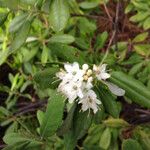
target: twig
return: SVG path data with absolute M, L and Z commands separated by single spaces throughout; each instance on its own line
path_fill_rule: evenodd
M 0 144 L 0 149 L 2 149 L 6 147 L 5 143 L 4 145 L 3 143 L 1 146 Z
M 115 45 L 115 49 L 117 52 L 118 48 L 118 43 L 117 45 L 118 35 L 117 37 L 118 33 L 118 26 L 119 14 L 120 2 L 118 2 L 116 8 L 116 13 L 114 27 L 115 32 L 116 31 L 114 39 Z
M 30 105 L 28 104 L 27 106 L 23 107 L 17 111 L 14 115 L 15 116 L 19 116 L 26 113 L 35 111 L 37 108 L 42 107 L 47 103 L 47 100 L 43 100 L 39 101 L 35 103 L 31 103 Z
M 29 105 L 28 104 L 28 102 L 21 102 L 15 105 L 17 106 L 18 107 Z
M 100 64 L 101 66 L 105 60 L 106 59 L 109 52 L 109 50 L 114 39 L 116 32 L 117 31 L 113 31 L 112 35 L 110 39 L 107 47 L 106 52 Z
M 150 121 L 150 116 L 144 116 L 146 117 L 138 118 L 137 119 L 132 121 L 132 124 L 136 125 L 139 124 L 149 123 Z
M 107 47 L 106 52 L 100 64 L 101 65 L 105 60 L 106 59 L 109 52 L 110 47 L 114 40 L 115 40 L 116 50 L 118 49 L 117 42 L 117 36 L 118 28 L 118 24 L 119 12 L 120 4 L 118 1 L 116 8 L 116 9 L 115 23 L 112 24 L 114 24 L 114 30 L 110 39 Z M 111 22 L 112 21 L 113 22 L 112 17 L 111 17 L 106 5 L 104 3 L 104 7 L 107 14 Z
M 31 109 L 24 110 L 20 112 L 15 114 L 13 117 L 17 117 L 25 114 L 30 112 L 34 112 L 37 108 L 29 108 Z
M 106 5 L 107 4 L 103 4 L 105 10 L 108 17 L 111 22 L 113 22 L 113 20 L 110 14 Z
M 145 114 L 150 115 L 150 111 L 148 110 L 139 109 L 135 109 L 136 112 L 144 113 Z

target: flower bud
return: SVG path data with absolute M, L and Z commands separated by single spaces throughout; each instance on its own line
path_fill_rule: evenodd
M 93 67 L 93 71 L 97 72 L 98 70 L 98 68 L 94 63 Z
M 83 78 L 84 80 L 88 80 L 88 76 L 86 75 L 84 75 Z
M 88 64 L 83 64 L 82 67 L 82 68 L 85 72 L 89 67 Z
M 86 74 L 88 75 L 86 76 L 91 76 L 92 75 L 92 71 L 93 70 L 89 69 Z

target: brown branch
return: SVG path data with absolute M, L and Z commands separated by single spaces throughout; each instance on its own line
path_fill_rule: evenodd
M 5 143 L 4 145 L 3 143 L 1 146 L 0 144 L 0 149 L 2 149 L 6 147 Z
M 24 110 L 20 112 L 15 114 L 13 117 L 17 117 L 31 112 L 35 112 L 38 108 L 29 108 L 31 109 Z
M 137 112 L 143 113 L 149 115 L 150 115 L 150 110 L 137 109 L 134 110 Z
M 137 118 L 134 118 L 134 119 L 131 123 L 135 125 L 143 124 L 148 123 L 150 123 L 150 116 L 148 115 L 145 116 Z
M 113 20 L 110 14 L 106 5 L 107 4 L 103 4 L 105 10 L 108 17 L 111 22 L 113 22 Z
M 119 14 L 120 2 L 118 2 L 116 8 L 115 22 L 114 25 L 115 34 L 114 39 L 115 49 L 117 52 L 118 48 L 118 43 L 117 45 L 118 39 L 118 26 Z
M 105 60 L 106 59 L 109 52 L 109 50 L 114 39 L 116 32 L 117 31 L 113 31 L 112 35 L 110 39 L 107 47 L 106 52 L 100 64 L 101 66 Z
M 32 112 L 39 108 L 40 108 L 44 107 L 47 102 L 47 100 L 41 100 L 35 103 L 27 104 L 27 106 L 25 106 L 20 109 L 13 115 L 14 117 L 19 116 L 25 114 L 29 112 Z

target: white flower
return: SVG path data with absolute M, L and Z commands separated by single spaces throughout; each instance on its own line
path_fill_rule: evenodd
M 67 74 L 62 68 L 59 73 L 58 71 L 56 74 L 56 78 L 57 77 L 62 80 L 64 79 L 64 78 Z
M 82 67 L 83 70 L 86 71 L 87 71 L 89 67 L 88 64 L 83 64 Z
M 58 91 L 63 93 L 68 99 L 69 103 L 73 103 L 73 102 L 77 97 L 82 98 L 83 98 L 83 94 L 81 89 L 82 83 L 80 81 L 74 82 L 73 81 L 67 82 L 67 83 L 62 81 L 58 87 Z
M 79 64 L 76 62 L 72 63 L 74 64 L 70 64 L 66 63 L 64 66 L 65 69 L 67 73 L 68 79 L 75 81 L 82 80 L 83 80 L 84 71 L 79 68 Z
M 92 80 L 93 82 L 93 78 L 91 76 L 90 79 L 89 77 L 87 81 L 82 83 L 82 90 L 83 92 L 87 92 L 89 90 L 93 87 Z
M 92 78 L 96 76 L 96 78 L 102 82 L 107 85 L 107 86 L 112 93 L 118 96 L 121 96 L 125 94 L 125 91 L 112 83 L 106 82 L 105 80 L 110 77 L 110 75 L 106 70 L 106 64 L 103 64 L 98 66 L 94 65 L 92 70 L 88 68 L 90 67 L 86 64 L 82 65 L 82 69 L 80 69 L 79 63 L 75 62 L 73 64 L 69 64 L 69 63 L 64 64 L 64 70 L 62 69 L 61 68 L 60 72 L 56 73 L 56 75 L 61 81 L 61 82 L 58 87 L 58 92 L 60 92 L 64 94 L 68 99 L 69 103 L 73 103 L 76 99 L 78 102 L 78 103 L 82 105 L 81 107 L 82 111 L 84 111 L 92 109 L 95 114 L 97 112 L 99 108 L 98 105 L 102 104 L 101 103 L 101 102 L 97 97 L 96 93 L 92 90 L 93 86 L 93 81 L 95 78 Z
M 79 64 L 76 62 L 72 63 L 74 64 L 70 64 L 66 63 L 64 66 L 64 69 L 66 70 L 62 70 L 56 74 L 57 77 L 62 80 L 58 87 L 58 91 L 63 93 L 68 99 L 69 103 L 71 103 L 77 98 L 83 98 L 82 87 L 83 80 L 83 76 L 85 71 L 80 69 Z
M 56 73 L 56 75 L 57 77 L 65 82 L 72 81 L 76 81 L 83 80 L 84 71 L 79 68 L 79 64 L 76 62 L 72 63 L 74 64 L 70 64 L 66 63 L 64 66 L 65 70 L 61 70 L 60 72 Z
M 93 71 L 94 71 L 98 80 L 105 80 L 110 77 L 110 76 L 111 75 L 106 72 L 106 68 L 107 64 L 103 64 L 99 66 L 94 65 L 93 67 Z
M 95 114 L 98 110 L 98 105 L 101 104 L 101 101 L 98 100 L 97 97 L 96 93 L 92 90 L 87 91 L 89 92 L 84 93 L 84 97 L 80 99 L 79 103 L 83 104 L 82 105 L 82 109 L 81 107 L 82 111 L 85 111 L 89 109 L 92 109 Z

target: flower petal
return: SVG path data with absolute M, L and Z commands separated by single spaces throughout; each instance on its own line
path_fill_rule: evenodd
M 115 95 L 119 96 L 123 96 L 125 94 L 125 90 L 124 90 L 120 88 L 116 85 L 112 83 L 108 82 L 105 81 L 105 83 L 108 87 L 111 92 Z
M 76 62 L 74 62 L 72 66 L 74 69 L 75 70 L 79 70 L 80 68 L 79 69 L 79 64 Z
M 83 98 L 84 95 L 83 94 L 81 90 L 79 90 L 78 93 L 77 93 L 79 98 Z
M 101 64 L 103 65 L 99 66 L 100 68 L 100 72 L 106 72 L 106 68 L 107 64 Z
M 98 68 L 94 63 L 93 67 L 93 71 L 97 72 L 98 70 Z
M 105 80 L 109 78 L 110 78 L 110 74 L 106 73 L 101 73 L 97 75 L 97 78 L 100 80 Z
M 65 70 L 68 72 L 72 71 L 72 66 L 68 63 L 67 62 L 64 66 Z
M 85 72 L 89 67 L 88 64 L 83 64 L 82 67 L 82 68 Z
M 84 104 L 82 104 L 82 110 L 83 112 L 87 110 L 88 109 L 88 105 Z

